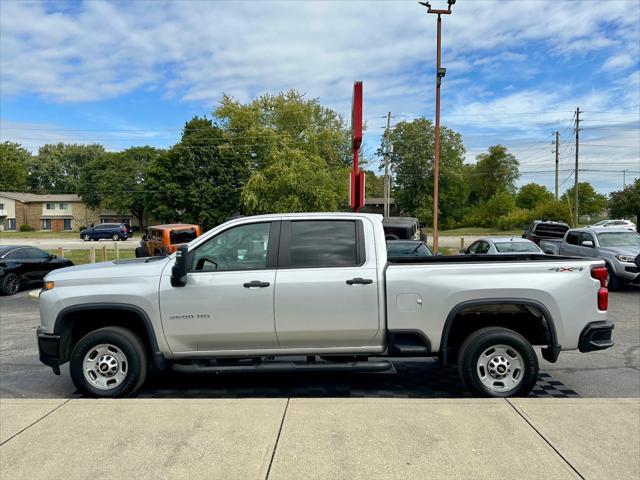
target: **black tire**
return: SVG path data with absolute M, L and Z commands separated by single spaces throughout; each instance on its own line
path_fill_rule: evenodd
M 504 397 L 525 396 L 529 394 L 535 385 L 538 377 L 539 369 L 537 356 L 531 344 L 520 334 L 512 330 L 499 327 L 489 327 L 478 330 L 470 335 L 461 345 L 458 356 L 458 367 L 460 376 L 466 387 L 474 394 L 478 396 Z M 478 364 L 481 355 L 493 346 L 505 345 L 517 353 L 522 361 L 522 368 L 520 372 L 519 383 L 514 387 L 508 390 L 498 391 L 493 390 L 486 386 L 481 379 Z
M 611 291 L 615 291 L 620 290 L 622 283 L 622 282 L 619 277 L 615 275 L 610 266 L 607 263 L 608 277 L 607 288 Z
M 8 273 L 3 277 L 0 285 L 0 289 L 3 295 L 11 296 L 17 293 L 20 289 L 20 278 L 14 273 Z
M 83 237 L 83 239 L 85 242 L 90 241 L 93 239 L 89 236 L 91 235 L 85 234 Z
M 137 247 L 135 250 L 135 256 L 136 258 L 140 258 L 144 257 L 143 252 L 141 247 Z
M 117 234 L 113 234 L 111 238 L 113 241 L 117 241 L 120 240 L 120 236 Z
M 146 378 L 148 367 L 148 360 L 145 348 L 138 336 L 129 330 L 121 327 L 107 327 L 90 332 L 77 342 L 72 351 L 70 359 L 70 372 L 73 383 L 82 394 L 87 396 L 107 398 L 124 397 L 131 395 L 141 387 Z M 120 349 L 126 357 L 128 365 L 125 377 L 120 384 L 110 390 L 103 390 L 96 387 L 88 381 L 84 374 L 83 364 L 85 356 L 92 348 L 101 344 L 110 344 Z

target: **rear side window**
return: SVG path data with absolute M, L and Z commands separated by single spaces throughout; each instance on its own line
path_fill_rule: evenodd
M 580 233 L 578 232 L 569 232 L 567 235 L 566 239 L 566 243 L 573 245 L 578 245 L 579 243 L 579 239 Z
M 345 267 L 358 265 L 356 221 L 318 221 L 293 221 L 290 225 L 291 232 L 290 237 L 290 267 Z
M 196 238 L 197 238 L 197 233 L 195 228 L 188 228 L 190 229 L 174 230 L 170 231 L 170 243 L 172 244 L 187 243 Z

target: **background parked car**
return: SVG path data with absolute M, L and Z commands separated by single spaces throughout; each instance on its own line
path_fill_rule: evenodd
M 74 265 L 69 259 L 59 258 L 56 256 L 37 248 L 29 246 L 0 246 L 0 292 L 5 295 L 12 295 L 18 292 L 21 286 L 30 285 L 40 286 L 42 280 L 50 271 Z
M 424 241 L 417 240 L 387 240 L 387 255 L 390 257 L 429 257 L 433 256 L 432 251 Z
M 545 221 L 537 220 L 532 222 L 523 233 L 522 238 L 528 239 L 537 244 L 540 244 L 541 240 L 554 239 L 562 239 L 566 233 L 571 227 L 567 224 L 562 222 L 552 221 Z
M 636 224 L 628 220 L 620 219 L 612 219 L 608 220 L 603 220 L 594 224 L 588 227 L 605 227 L 622 228 L 634 231 L 636 231 Z
M 89 228 L 85 229 L 80 232 L 80 237 L 85 241 L 105 239 L 110 239 L 114 241 L 121 240 L 126 240 L 130 237 L 130 232 L 128 228 L 125 224 L 117 223 L 103 223 Z
M 525 254 L 544 254 L 540 247 L 530 240 L 516 237 L 492 237 L 480 239 L 471 244 L 468 248 L 460 250 L 459 254 L 468 255 L 502 255 Z
M 135 250 L 136 257 L 143 257 L 161 255 L 172 253 L 177 250 L 180 245 L 187 243 L 201 235 L 201 226 L 192 224 L 166 224 L 149 227 L 147 234 L 143 236 L 139 246 Z

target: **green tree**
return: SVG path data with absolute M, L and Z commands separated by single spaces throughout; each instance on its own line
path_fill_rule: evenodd
M 615 191 L 610 194 L 609 205 L 609 213 L 612 218 L 629 218 L 635 216 L 637 228 L 640 228 L 640 179 L 636 179 L 633 184 L 627 185 L 623 190 Z
M 350 132 L 341 116 L 336 112 L 321 105 L 317 99 L 307 99 L 301 92 L 289 91 L 275 95 L 263 95 L 246 104 L 241 103 L 228 96 L 223 96 L 219 107 L 213 112 L 234 152 L 247 161 L 250 177 L 242 197 L 243 206 L 248 213 L 279 211 L 317 210 L 321 211 L 342 209 L 347 206 L 348 165 L 351 161 Z M 290 182 L 296 188 L 288 188 L 285 182 Z
M 464 218 L 464 223 L 470 226 L 493 227 L 498 226 L 498 222 L 500 218 L 506 216 L 514 211 L 516 207 L 516 203 L 515 196 L 510 192 L 504 190 L 500 190 L 493 195 L 490 199 L 474 207 Z
M 365 170 L 365 185 L 366 197 L 369 198 L 375 197 L 380 198 L 384 197 L 384 175 L 378 176 L 372 171 Z
M 479 203 L 487 200 L 495 195 L 498 191 L 506 191 L 512 193 L 516 192 L 515 182 L 519 177 L 519 163 L 515 156 L 508 152 L 507 148 L 501 145 L 496 145 L 489 148 L 488 153 L 484 153 L 477 156 L 477 163 L 471 168 L 470 181 L 471 190 L 469 198 L 471 203 Z
M 394 175 L 393 197 L 400 210 L 417 217 L 425 223 L 432 221 L 433 214 L 434 156 L 434 124 L 425 118 L 419 118 L 409 122 L 400 122 L 390 131 L 388 140 L 393 144 L 393 151 L 390 158 L 390 165 Z M 444 126 L 441 130 L 440 157 L 439 212 L 442 223 L 450 222 L 461 217 L 467 194 L 463 162 L 465 152 L 461 135 Z M 381 147 L 377 150 L 380 156 L 385 151 L 387 138 L 383 138 Z
M 149 167 L 162 152 L 152 147 L 146 146 L 144 147 L 133 147 L 118 153 L 107 153 L 83 166 L 81 172 L 78 188 L 78 193 L 89 207 L 94 208 L 103 207 L 123 214 L 130 212 L 137 219 L 141 229 L 145 228 L 145 215 L 147 202 L 146 193 L 146 175 Z
M 27 186 L 27 169 L 31 159 L 31 155 L 29 151 L 24 148 L 19 144 L 8 141 L 0 144 L 0 190 L 9 191 L 24 191 Z
M 554 196 L 545 186 L 532 182 L 521 187 L 516 196 L 516 205 L 521 208 L 526 209 L 532 209 L 543 203 L 554 199 Z
M 227 143 L 224 131 L 215 125 L 210 119 L 196 117 L 185 124 L 180 142 L 154 158 L 147 171 L 147 179 L 148 207 L 157 217 L 166 222 L 179 221 L 190 223 L 197 223 L 208 229 L 224 221 L 239 210 L 241 190 L 248 176 L 247 160 L 236 153 L 233 147 Z
M 334 211 L 338 210 L 342 197 L 346 195 L 346 188 L 336 188 L 336 185 L 346 184 L 347 168 L 343 169 L 344 174 L 342 180 L 331 173 L 323 159 L 315 155 L 310 156 L 299 150 L 288 149 L 274 154 L 274 158 L 269 159 L 268 166 L 253 173 L 243 191 L 242 200 L 247 212 L 254 214 L 283 212 Z
M 103 146 L 97 144 L 85 145 L 57 143 L 45 145 L 39 148 L 38 155 L 31 160 L 28 167 L 29 171 L 27 183 L 30 191 L 37 192 L 77 193 L 81 170 L 86 165 L 104 155 L 105 151 Z
M 606 196 L 597 192 L 589 182 L 580 182 L 578 185 L 578 200 L 579 202 L 578 211 L 580 215 L 593 215 L 601 213 L 607 206 L 607 200 Z M 575 187 L 570 187 L 562 196 L 562 200 L 567 204 L 567 197 L 573 211 L 575 210 L 574 201 L 574 193 Z

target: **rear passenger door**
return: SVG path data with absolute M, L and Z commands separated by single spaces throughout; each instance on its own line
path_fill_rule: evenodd
M 376 342 L 382 344 L 378 336 L 380 323 L 376 259 L 373 231 L 368 229 L 366 239 L 363 220 L 324 220 L 305 219 L 282 222 L 276 282 L 274 310 L 277 336 L 280 348 L 310 348 L 374 346 Z

